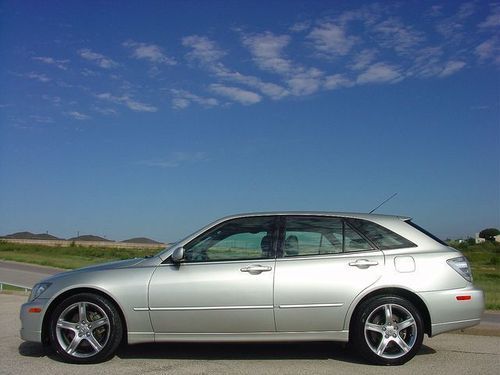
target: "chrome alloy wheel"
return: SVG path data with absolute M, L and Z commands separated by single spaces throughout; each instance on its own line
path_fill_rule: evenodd
M 396 359 L 402 357 L 412 349 L 417 339 L 417 323 L 411 313 L 405 308 L 397 304 L 385 304 L 379 306 L 372 311 L 369 315 L 364 326 L 364 334 L 366 342 L 369 347 L 377 356 L 388 359 Z
M 56 325 L 56 336 L 59 344 L 67 354 L 79 358 L 86 358 L 94 356 L 102 350 L 108 341 L 110 336 L 110 322 L 109 318 L 102 308 L 95 304 L 90 302 L 77 302 L 67 307 L 59 316 Z

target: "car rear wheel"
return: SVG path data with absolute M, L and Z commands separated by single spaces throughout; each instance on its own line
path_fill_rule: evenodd
M 75 363 L 95 363 L 104 361 L 112 356 L 121 342 L 123 335 L 123 329 L 120 315 L 112 303 L 107 299 L 99 295 L 90 293 L 82 293 L 67 298 L 54 309 L 50 322 L 50 341 L 53 349 L 64 361 Z
M 388 365 L 398 365 L 403 364 L 415 356 L 421 347 L 424 333 L 422 319 L 419 312 L 412 303 L 405 299 L 395 296 L 378 296 L 364 302 L 359 308 L 354 318 L 351 337 L 355 346 L 363 357 L 373 363 Z

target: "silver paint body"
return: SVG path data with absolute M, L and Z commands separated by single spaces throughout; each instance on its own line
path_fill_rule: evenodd
M 164 341 L 227 341 L 348 340 L 350 319 L 358 303 L 369 293 L 388 288 L 399 288 L 417 295 L 425 304 L 430 314 L 432 335 L 478 324 L 484 308 L 483 292 L 462 277 L 447 264 L 446 260 L 462 256 L 457 250 L 440 244 L 404 222 L 406 218 L 382 215 L 311 212 L 283 212 L 259 214 L 237 215 L 218 220 L 151 258 L 127 260 L 89 267 L 52 276 L 44 281 L 53 283 L 39 298 L 21 307 L 22 335 L 23 340 L 41 342 L 43 321 L 46 311 L 54 300 L 63 293 L 82 288 L 99 291 L 115 301 L 125 318 L 129 343 Z M 383 226 L 415 243 L 417 247 L 393 250 L 377 250 L 325 255 L 243 261 L 200 262 L 175 265 L 168 261 L 172 252 L 215 225 L 236 218 L 263 215 L 313 215 L 358 218 L 371 221 Z M 270 268 L 271 270 L 259 273 L 241 272 L 242 268 L 257 265 Z M 473 297 L 468 301 L 457 301 L 456 296 L 465 294 Z M 42 307 L 42 313 L 27 313 L 30 307 Z M 355 261 L 369 263 L 369 267 L 352 266 Z

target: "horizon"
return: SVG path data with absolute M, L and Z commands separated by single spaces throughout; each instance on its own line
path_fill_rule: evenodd
M 167 243 L 180 239 L 220 217 L 243 212 L 276 211 L 321 211 L 368 212 L 394 193 L 399 193 L 376 212 L 411 217 L 416 223 L 442 238 L 465 238 L 489 227 L 500 228 L 500 109 L 499 102 L 500 34 L 500 4 L 492 2 L 466 1 L 353 2 L 292 0 L 259 2 L 195 1 L 100 3 L 54 1 L 49 3 L 4 1 L 0 5 L 0 79 L 0 233 L 31 232 L 48 233 L 68 238 L 79 232 L 114 238 L 146 237 Z
M 98 235 L 89 233 L 79 234 L 73 237 L 65 237 L 57 236 L 47 231 L 42 233 L 35 233 L 28 230 L 23 231 L 19 232 L 4 234 L 0 234 L 0 241 L 4 239 L 23 240 L 30 240 L 33 238 L 7 238 L 14 235 L 26 234 L 38 236 L 44 235 L 48 235 L 55 238 L 53 239 L 48 239 L 48 241 L 54 241 L 58 240 L 63 241 L 69 241 L 78 239 L 84 237 L 96 237 L 106 241 L 113 242 L 124 242 L 129 240 L 138 239 L 152 240 L 156 242 L 164 244 L 169 244 L 173 242 L 161 242 L 157 241 L 153 238 L 142 236 L 136 236 L 130 237 L 123 239 L 112 239 L 108 238 L 104 235 Z M 46 240 L 44 239 L 32 239 L 35 240 Z

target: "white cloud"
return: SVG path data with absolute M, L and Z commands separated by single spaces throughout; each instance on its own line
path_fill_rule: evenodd
M 62 101 L 61 97 L 57 96 L 52 96 L 45 94 L 43 94 L 42 97 L 42 99 L 49 101 L 55 106 L 58 107 L 61 105 Z
M 378 24 L 374 28 L 376 35 L 376 39 L 382 47 L 395 50 L 397 52 L 403 54 L 412 52 L 415 46 L 425 41 L 424 33 L 415 30 L 412 26 L 403 24 L 399 19 L 394 18 L 390 18 Z
M 439 75 L 443 69 L 443 63 L 440 61 L 444 53 L 442 47 L 425 47 L 415 52 L 413 59 L 414 63 L 411 66 L 406 73 L 409 76 L 414 76 L 422 78 L 428 78 Z
M 188 107 L 193 102 L 198 104 L 207 108 L 217 106 L 219 103 L 217 99 L 213 98 L 208 98 L 199 96 L 192 93 L 188 91 L 184 90 L 171 89 L 170 92 L 174 97 L 172 100 L 172 107 L 175 109 L 183 109 Z
M 62 80 L 57 80 L 56 82 L 57 86 L 64 88 L 71 88 L 78 87 L 84 90 L 87 90 L 84 86 L 80 85 L 76 86 L 72 84 L 70 84 Z
M 191 50 L 187 55 L 188 59 L 192 60 L 196 60 L 204 64 L 210 64 L 215 62 L 221 59 L 226 53 L 220 49 L 215 42 L 204 36 L 193 35 L 182 38 L 182 45 L 191 49 Z
M 144 165 L 149 167 L 170 168 L 174 168 L 179 167 L 186 164 L 190 164 L 204 161 L 208 160 L 206 154 L 203 152 L 173 152 L 169 157 L 165 158 L 158 158 L 147 160 L 137 162 L 136 164 L 140 165 Z
M 325 89 L 329 90 L 333 90 L 346 87 L 351 87 L 355 84 L 354 83 L 343 75 L 341 74 L 333 74 L 335 75 L 330 75 L 325 77 L 325 80 L 323 84 Z
M 450 41 L 457 43 L 463 39 L 465 35 L 464 29 L 467 19 L 474 14 L 475 8 L 475 2 L 462 3 L 456 13 L 449 17 L 442 19 L 438 19 L 436 26 L 436 30 L 442 35 Z
M 447 61 L 442 61 L 444 54 L 442 47 L 427 47 L 416 52 L 414 59 L 414 63 L 406 72 L 406 76 L 413 76 L 421 78 L 442 77 L 446 77 L 454 74 L 466 66 L 465 61 L 456 60 L 452 59 Z
M 500 66 L 500 37 L 495 36 L 488 39 L 480 44 L 475 48 L 474 52 L 479 59 L 480 62 L 484 62 L 491 61 Z
M 75 111 L 69 111 L 71 112 L 66 112 L 66 114 L 76 120 L 80 120 L 79 121 L 90 119 L 90 116 L 87 115 L 83 113 Z
M 343 56 L 349 53 L 349 52 L 357 41 L 356 37 L 347 35 L 346 31 L 343 27 L 332 22 L 322 22 L 312 30 L 308 36 L 308 38 L 312 40 L 314 47 L 320 55 L 330 57 Z
M 290 94 L 285 88 L 277 84 L 263 81 L 257 77 L 243 74 L 232 70 L 226 67 L 220 60 L 225 54 L 218 46 L 215 42 L 204 36 L 193 35 L 188 37 L 183 38 L 183 45 L 191 50 L 187 55 L 188 59 L 198 62 L 213 75 L 218 78 L 226 81 L 238 83 L 260 91 L 263 94 L 273 99 L 280 99 Z M 179 108 L 184 108 L 189 104 L 184 100 L 176 100 L 175 105 Z
M 184 109 L 188 107 L 192 103 L 188 99 L 180 97 L 177 97 L 172 99 L 172 107 L 175 109 Z
M 53 118 L 49 116 L 31 115 L 28 117 L 33 121 L 44 124 L 54 123 L 54 119 Z
M 297 22 L 290 27 L 289 30 L 292 32 L 297 33 L 307 31 L 311 26 L 311 22 L 309 21 L 300 21 L 302 22 Z
M 118 113 L 115 109 L 111 108 L 95 106 L 92 106 L 92 110 L 106 116 L 114 116 L 118 114 Z
M 281 86 L 277 84 L 263 81 L 258 77 L 241 74 L 241 73 L 232 71 L 226 68 L 221 64 L 217 64 L 219 65 L 213 67 L 212 71 L 217 77 L 225 80 L 242 84 L 258 90 L 263 94 L 273 99 L 277 100 L 289 95 L 288 90 Z
M 49 77 L 47 75 L 34 72 L 28 72 L 30 73 L 20 74 L 15 74 L 18 75 L 18 76 L 30 79 L 45 83 L 50 82 L 52 79 Z
M 244 105 L 248 105 L 255 104 L 261 101 L 261 96 L 254 92 L 235 87 L 231 87 L 220 84 L 211 84 L 210 88 L 213 92 L 217 94 Z
M 358 76 L 356 81 L 358 84 L 377 83 L 391 83 L 396 82 L 402 79 L 402 77 L 397 67 L 388 64 L 382 63 L 377 63 L 370 66 L 366 71 L 362 73 Z
M 163 52 L 162 48 L 157 45 L 153 44 L 149 44 L 141 42 L 137 42 L 132 40 L 129 40 L 121 44 L 124 46 L 132 50 L 132 56 L 137 59 L 144 59 L 156 64 L 176 65 L 175 59 L 169 57 Z
M 80 73 L 84 76 L 87 77 L 92 77 L 99 76 L 100 74 L 100 73 L 90 69 L 86 68 L 83 68 Z
M 327 18 L 302 20 L 280 32 L 273 28 L 268 30 L 238 29 L 237 33 L 247 56 L 242 56 L 239 49 L 229 50 L 230 44 L 221 44 L 207 35 L 186 35 L 181 40 L 185 58 L 189 69 L 200 69 L 206 76 L 200 79 L 198 89 L 174 89 L 179 83 L 167 87 L 171 107 L 181 109 L 194 106 L 215 107 L 232 101 L 246 105 L 254 104 L 268 98 L 278 100 L 292 96 L 306 96 L 327 90 L 333 90 L 371 83 L 389 84 L 408 79 L 436 79 L 453 75 L 476 63 L 500 63 L 500 38 L 494 34 L 500 22 L 500 7 L 492 5 L 490 13 L 482 3 L 481 13 L 475 11 L 474 5 L 479 8 L 479 1 L 468 3 L 439 4 L 435 6 L 424 5 L 422 14 L 410 15 L 398 4 L 380 2 L 365 6 L 352 7 L 347 11 L 332 11 Z M 154 83 L 128 85 L 120 75 L 120 81 L 112 82 L 113 91 L 99 95 L 100 99 L 125 106 L 135 111 L 152 112 L 159 110 L 154 106 L 135 99 L 152 98 Z M 160 65 L 177 63 L 159 45 L 128 40 L 122 44 L 131 58 L 141 59 L 151 63 L 147 67 L 152 77 L 165 68 Z M 104 68 L 119 66 L 113 60 L 89 49 L 78 50 L 80 56 Z M 33 59 L 46 64 L 60 63 L 64 66 L 66 60 L 56 60 L 49 57 L 39 56 Z M 110 73 L 89 64 L 83 64 L 97 72 L 103 78 L 109 79 Z M 33 72 L 28 78 L 48 82 L 51 78 Z M 104 107 L 115 107 L 122 112 L 118 105 L 98 103 Z M 463 44 L 457 44 L 452 34 L 457 34 Z M 96 73 L 87 69 L 81 74 L 90 75 Z M 147 96 L 140 96 L 139 92 L 146 92 Z
M 386 2 L 384 3 L 377 2 L 362 6 L 361 7 L 345 11 L 335 18 L 335 23 L 344 27 L 349 23 L 353 22 L 357 22 L 362 23 L 365 27 L 372 26 L 381 19 L 385 19 L 387 13 L 391 7 L 390 3 Z
M 350 65 L 350 68 L 354 70 L 362 70 L 366 68 L 370 63 L 372 63 L 375 58 L 378 52 L 374 49 L 364 49 L 358 53 L 354 56 L 352 65 Z
M 306 71 L 296 73 L 287 80 L 288 85 L 292 94 L 298 96 L 310 95 L 318 91 L 321 86 L 321 78 L 323 73 L 317 69 L 311 68 Z
M 479 24 L 479 27 L 483 29 L 487 29 L 491 28 L 495 29 L 500 27 L 500 4 L 492 4 L 492 11 L 487 17 L 484 21 Z
M 290 42 L 290 37 L 287 35 L 283 35 L 277 36 L 270 32 L 261 34 L 247 35 L 242 38 L 243 43 L 251 52 L 254 61 L 261 69 L 281 74 L 288 74 L 292 69 L 292 65 L 291 61 L 283 57 L 283 50 Z
M 431 6 L 428 12 L 428 14 L 432 17 L 437 17 L 441 15 L 442 13 L 443 5 L 434 5 L 432 6 Z
M 441 77 L 446 77 L 454 74 L 460 70 L 464 67 L 465 67 L 466 63 L 462 61 L 450 61 L 445 64 L 445 65 L 443 69 L 439 75 Z
M 95 95 L 98 99 L 105 100 L 124 105 L 130 109 L 137 112 L 155 112 L 159 109 L 154 106 L 137 101 L 129 96 L 125 95 L 119 97 L 113 95 L 109 93 L 103 93 Z
M 114 61 L 112 59 L 108 58 L 103 55 L 99 53 L 93 52 L 92 50 L 88 49 L 81 49 L 77 52 L 83 59 L 94 62 L 96 64 L 100 67 L 106 69 L 115 68 L 118 64 Z
M 300 65 L 293 63 L 293 61 L 284 57 L 284 49 L 290 42 L 290 37 L 286 35 L 277 36 L 270 32 L 259 34 L 246 35 L 242 38 L 243 44 L 250 50 L 254 61 L 261 69 L 275 73 L 280 74 L 283 78 L 287 86 L 287 89 L 275 84 L 255 84 L 253 87 L 258 89 L 266 95 L 270 96 L 274 99 L 279 99 L 291 94 L 297 96 L 309 95 L 317 91 L 321 86 L 321 78 L 323 74 L 319 69 L 313 68 L 306 68 Z
M 33 60 L 39 61 L 45 64 L 56 66 L 58 68 L 63 70 L 67 70 L 67 65 L 69 62 L 69 60 L 58 60 L 51 57 L 47 57 L 41 56 L 39 57 L 33 57 Z
M 156 112 L 157 110 L 158 109 L 154 106 L 140 102 L 137 101 L 126 96 L 125 96 L 123 100 L 126 105 L 132 110 L 138 112 Z

